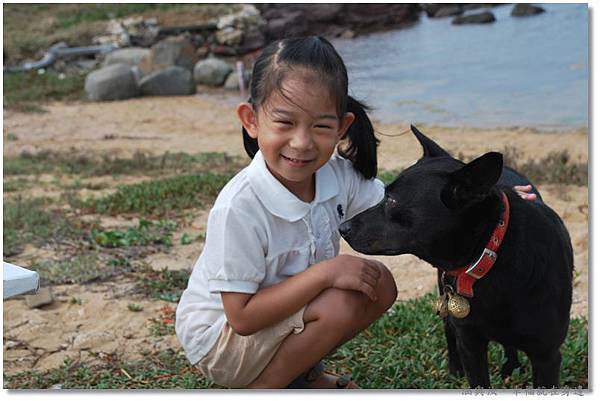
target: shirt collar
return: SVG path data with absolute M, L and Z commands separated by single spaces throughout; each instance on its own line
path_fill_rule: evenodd
M 336 177 L 332 167 L 327 163 L 316 172 L 316 181 L 315 185 L 316 191 L 314 200 L 310 204 L 299 199 L 277 180 L 267 168 L 262 154 L 259 150 L 255 155 L 251 163 L 248 168 L 248 178 L 251 187 L 264 206 L 273 214 L 288 221 L 293 222 L 301 219 L 310 211 L 311 205 L 323 202 L 337 195 L 339 191 Z

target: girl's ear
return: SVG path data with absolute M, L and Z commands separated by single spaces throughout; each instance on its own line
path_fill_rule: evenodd
M 239 104 L 236 110 L 240 121 L 250 137 L 256 139 L 258 136 L 258 130 L 257 117 L 253 107 L 250 103 L 244 102 Z
M 354 121 L 355 117 L 354 113 L 348 112 L 342 117 L 340 127 L 338 131 L 338 140 L 340 140 L 345 137 L 346 134 L 348 129 L 352 124 Z

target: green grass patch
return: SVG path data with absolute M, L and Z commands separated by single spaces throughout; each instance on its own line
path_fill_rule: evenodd
M 209 173 L 181 176 L 143 182 L 138 184 L 120 186 L 115 193 L 98 199 L 93 199 L 85 203 L 96 213 L 116 215 L 123 213 L 134 213 L 146 216 L 154 216 L 161 217 L 178 215 L 182 209 L 203 206 L 203 200 L 215 198 L 224 185 L 232 178 L 231 174 L 226 175 Z
M 190 276 L 190 272 L 186 270 L 167 270 L 167 268 L 160 270 L 155 270 L 149 266 L 138 271 L 140 277 L 136 285 L 136 292 L 140 293 L 151 298 L 171 302 L 178 302 L 187 285 Z
M 77 175 L 85 177 L 112 175 L 134 175 L 138 174 L 149 175 L 184 172 L 222 171 L 232 173 L 239 171 L 244 165 L 244 161 L 238 157 L 233 157 L 221 152 L 208 152 L 196 154 L 189 154 L 181 152 L 172 153 L 167 152 L 162 155 L 154 156 L 138 151 L 129 158 L 121 158 L 106 154 L 100 157 L 87 154 L 77 154 L 45 150 L 35 154 L 24 152 L 18 157 L 4 159 L 4 175 L 26 175 L 46 173 L 50 172 Z
M 431 303 L 435 298 L 433 293 L 419 299 L 398 303 L 366 330 L 339 349 L 328 361 L 339 373 L 352 373 L 353 377 L 363 388 L 429 389 L 447 389 L 468 388 L 467 379 L 449 376 L 447 364 L 447 349 L 442 320 L 432 312 Z M 583 319 L 573 319 L 571 323 L 567 339 L 561 350 L 563 354 L 563 363 L 561 369 L 561 386 L 572 388 L 587 388 L 588 368 L 588 338 L 587 321 Z M 490 372 L 492 388 L 523 388 L 532 386 L 530 365 L 524 354 L 519 351 L 519 358 L 524 367 L 512 376 L 504 383 L 499 372 L 503 363 L 502 349 L 497 343 L 492 343 L 489 349 Z
M 172 234 L 177 228 L 177 222 L 170 220 L 166 220 L 152 221 L 141 219 L 137 227 L 129 227 L 126 231 L 116 230 L 101 230 L 93 227 L 91 234 L 92 241 L 103 247 L 111 248 L 135 246 L 139 244 L 140 246 L 162 244 L 168 246 L 172 246 Z
M 68 237 L 77 236 L 81 231 L 81 222 L 69 218 L 63 211 L 53 208 L 53 201 L 48 198 L 39 198 L 25 199 L 19 196 L 3 203 L 3 256 L 10 256 L 19 253 L 26 243 L 42 244 L 59 241 Z
M 4 374 L 5 389 L 47 389 L 54 386 L 59 386 L 63 389 L 182 389 L 221 388 L 198 374 L 197 370 L 191 366 L 183 354 L 170 351 L 165 351 L 136 362 L 121 361 L 117 356 L 106 356 L 99 365 L 89 366 L 69 360 L 65 360 L 63 366 L 45 373 L 34 371 L 27 371 L 12 375 Z
M 37 271 L 44 283 L 53 284 L 69 284 L 84 283 L 92 281 L 105 279 L 115 274 L 117 269 L 109 264 L 104 263 L 97 253 L 93 252 L 89 252 L 60 260 L 48 260 L 34 263 L 30 269 Z
M 435 296 L 431 294 L 419 299 L 398 303 L 366 330 L 340 348 L 325 361 L 329 369 L 342 373 L 351 373 L 355 381 L 364 389 L 467 389 L 468 385 L 465 378 L 450 377 L 447 370 L 446 342 L 441 321 L 432 311 L 431 303 Z M 126 362 L 110 357 L 94 367 L 68 361 L 60 368 L 44 373 L 33 370 L 11 375 L 4 374 L 5 387 L 11 389 L 22 389 L 47 388 L 59 384 L 62 388 L 161 389 L 173 389 L 178 388 L 197 389 L 220 388 L 198 374 L 180 352 L 169 351 L 148 357 L 139 362 Z M 561 387 L 588 389 L 588 323 L 584 318 L 572 319 L 566 341 L 562 348 Z M 503 359 L 501 346 L 493 343 L 489 351 L 490 368 L 492 387 L 500 389 L 508 388 L 515 389 L 531 387 L 531 370 L 524 354 L 518 353 L 524 367 L 515 373 L 504 383 L 499 375 Z M 161 326 L 155 334 L 172 333 L 168 325 L 172 323 L 172 307 L 169 312 L 161 314 Z
M 39 105 L 44 102 L 60 100 L 79 100 L 84 99 L 84 88 L 85 76 L 78 74 L 59 74 L 55 72 L 49 71 L 43 74 L 39 74 L 33 70 L 29 72 L 15 73 L 3 72 L 4 98 L 4 107 L 13 110 L 25 112 L 39 112 L 44 110 Z

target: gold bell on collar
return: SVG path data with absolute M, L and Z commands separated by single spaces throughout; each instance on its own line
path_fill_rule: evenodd
M 440 318 L 444 318 L 448 316 L 448 294 L 445 292 L 437 299 L 433 302 L 433 307 L 434 311 Z
M 447 309 L 449 314 L 454 317 L 460 319 L 464 318 L 469 315 L 470 311 L 470 305 L 468 300 L 460 295 L 459 295 L 452 292 L 448 294 Z

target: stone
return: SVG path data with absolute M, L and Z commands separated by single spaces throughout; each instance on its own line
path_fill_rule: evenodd
M 438 9 L 433 16 L 433 18 L 441 18 L 458 15 L 462 13 L 463 11 L 462 7 L 458 5 L 449 5 L 447 6 L 443 6 Z
M 151 50 L 149 49 L 137 47 L 133 47 L 129 48 L 118 49 L 113 51 L 107 55 L 102 66 L 106 66 L 114 64 L 125 64 L 131 66 L 136 66 L 140 64 L 144 58 L 149 56 Z
M 233 27 L 228 27 L 223 29 L 216 32 L 215 38 L 219 44 L 229 46 L 233 46 L 241 44 L 244 36 L 243 30 L 232 28 Z
M 190 71 L 182 67 L 176 66 L 172 66 L 163 70 L 154 72 L 149 75 L 144 77 L 139 81 L 140 91 L 142 95 L 149 96 L 175 96 L 190 95 L 195 93 L 196 87 Z
M 493 13 L 489 12 L 482 12 L 482 13 L 460 16 L 453 18 L 452 24 L 456 25 L 467 24 L 477 24 L 490 23 L 496 21 L 495 17 L 494 17 Z
M 545 12 L 543 8 L 529 4 L 525 3 L 519 3 L 514 6 L 511 12 L 511 16 L 520 17 L 536 15 Z
M 150 69 L 142 68 L 143 72 L 146 74 L 150 72 L 161 70 L 173 65 L 182 67 L 192 71 L 197 60 L 196 50 L 189 39 L 184 35 L 173 37 L 169 37 L 153 45 L 149 56 Z
M 228 76 L 223 86 L 225 89 L 232 90 L 238 90 L 240 89 L 239 84 L 239 79 L 237 71 L 232 71 Z M 250 75 L 251 75 L 249 71 L 244 71 L 244 83 L 247 88 L 250 80 Z
M 85 82 L 85 91 L 89 99 L 93 101 L 104 101 L 125 99 L 134 97 L 138 95 L 139 91 L 134 74 L 130 66 L 125 64 L 114 64 L 109 66 L 96 70 L 87 75 Z
M 224 61 L 216 58 L 209 58 L 198 62 L 194 68 L 194 80 L 196 84 L 201 84 L 211 86 L 221 86 L 229 74 L 234 69 Z
M 35 294 L 31 295 L 27 295 L 25 298 L 27 306 L 31 309 L 38 308 L 42 306 L 51 304 L 54 300 L 53 296 L 49 287 L 43 287 Z

